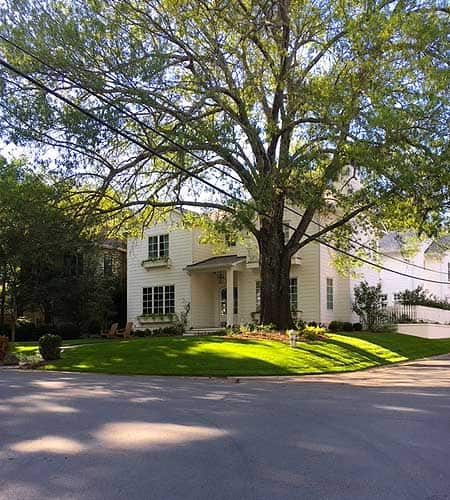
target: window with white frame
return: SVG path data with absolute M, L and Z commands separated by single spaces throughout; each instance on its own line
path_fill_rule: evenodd
M 381 294 L 380 297 L 381 308 L 387 308 L 388 302 L 388 295 L 386 294 Z
M 143 315 L 159 314 L 159 315 L 175 313 L 175 285 L 165 285 L 167 286 L 143 287 Z
M 333 310 L 334 308 L 334 288 L 333 279 L 331 278 L 327 278 L 326 281 L 326 296 L 327 310 Z
M 167 258 L 169 255 L 169 236 L 170 235 L 166 234 L 151 236 L 148 239 L 148 258 L 152 260 Z
M 295 311 L 296 312 L 298 308 L 298 282 L 297 278 L 290 278 L 289 283 L 289 299 L 290 307 L 291 311 Z
M 402 293 L 398 292 L 399 293 L 394 293 L 393 297 L 395 305 L 396 304 L 400 304 L 401 302 L 402 297 Z
M 290 278 L 289 283 L 289 302 L 291 311 L 297 311 L 298 307 L 298 278 Z M 256 312 L 260 312 L 261 306 L 261 281 L 256 281 Z

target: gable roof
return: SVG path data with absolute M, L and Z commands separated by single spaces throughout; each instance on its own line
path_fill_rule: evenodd
M 450 236 L 446 236 L 434 241 L 433 241 L 425 251 L 425 253 L 446 253 L 444 252 L 450 251 Z
M 388 232 L 390 233 L 385 233 L 379 242 L 379 247 L 381 251 L 388 252 L 399 252 L 404 244 L 403 238 L 401 234 L 394 232 Z

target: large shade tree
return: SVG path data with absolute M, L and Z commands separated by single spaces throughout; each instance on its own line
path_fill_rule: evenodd
M 197 206 L 219 210 L 238 228 L 244 228 L 255 236 L 260 252 L 262 321 L 288 328 L 292 323 L 287 295 L 291 256 L 305 245 L 322 237 L 336 238 L 340 231 L 349 234 L 364 223 L 373 227 L 420 227 L 431 232 L 440 228 L 447 209 L 449 184 L 447 108 L 448 64 L 448 9 L 439 0 L 347 0 L 339 2 L 328 0 L 148 0 L 66 0 L 5 0 L 0 22 L 2 34 L 21 48 L 0 40 L 2 55 L 13 64 L 129 135 L 125 137 L 82 114 L 12 72 L 3 70 L 1 103 L 4 128 L 13 140 L 31 140 L 64 150 L 59 159 L 65 175 L 83 176 L 98 197 L 111 188 L 122 196 L 109 201 L 117 207 Z M 283 225 L 287 205 L 300 207 L 301 216 L 287 240 Z M 359 189 L 345 181 L 355 177 Z M 324 228 L 313 223 L 321 216 Z

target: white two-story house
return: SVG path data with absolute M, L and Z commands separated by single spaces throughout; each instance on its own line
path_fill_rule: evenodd
M 189 307 L 188 328 L 205 329 L 235 324 L 252 323 L 258 320 L 260 296 L 259 260 L 257 246 L 252 236 L 248 237 L 248 244 L 229 247 L 226 253 L 216 255 L 212 246 L 199 243 L 201 231 L 180 229 L 178 225 L 181 215 L 175 211 L 165 221 L 145 230 L 142 239 L 128 239 L 127 293 L 128 309 L 128 321 L 132 321 L 137 329 L 154 328 L 171 322 L 175 314 L 180 315 Z M 291 309 L 297 317 L 307 321 L 327 323 L 333 320 L 346 321 L 356 321 L 352 313 L 351 296 L 352 280 L 339 275 L 332 264 L 332 251 L 316 243 L 311 243 L 297 253 L 292 260 L 290 282 L 290 295 Z M 286 219 L 287 223 L 295 224 L 296 221 Z
M 260 282 L 258 249 L 253 237 L 249 236 L 245 245 L 230 246 L 227 252 L 217 255 L 212 246 L 199 243 L 201 232 L 197 230 L 180 229 L 181 214 L 174 210 L 165 221 L 145 230 L 142 238 L 128 240 L 127 271 L 127 316 L 137 329 L 154 328 L 173 322 L 175 314 L 179 316 L 189 308 L 188 327 L 195 329 L 219 328 L 228 325 L 257 322 L 260 303 Z M 407 260 L 401 253 L 402 243 L 396 235 L 388 234 L 380 242 L 379 249 L 386 255 L 380 262 L 383 266 L 417 278 L 416 279 L 367 266 L 360 268 L 358 279 L 343 276 L 337 272 L 333 264 L 333 251 L 317 243 L 311 243 L 299 251 L 292 259 L 289 289 L 291 308 L 296 318 L 328 324 L 332 320 L 354 322 L 359 320 L 352 310 L 353 288 L 363 279 L 374 285 L 381 281 L 384 305 L 390 306 L 398 302 L 399 294 L 406 289 L 412 290 L 421 285 L 431 293 L 444 300 L 450 298 L 450 257 L 447 238 L 437 242 L 427 241 L 419 244 L 414 255 Z M 291 217 L 284 222 L 293 226 L 296 222 Z M 429 283 L 427 279 L 443 283 Z

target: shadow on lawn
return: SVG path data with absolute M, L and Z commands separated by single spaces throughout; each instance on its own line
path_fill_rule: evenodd
M 102 344 L 100 352 L 98 346 L 90 345 L 84 345 L 64 352 L 62 359 L 48 366 L 47 369 L 78 371 L 103 372 L 112 374 L 153 375 L 223 376 L 244 374 L 253 375 L 292 375 L 297 371 L 251 355 L 244 355 L 240 352 L 221 355 L 216 352 L 207 350 L 200 352 L 196 352 L 196 347 L 206 344 L 204 338 L 195 339 L 178 337 L 173 338 L 134 339 L 129 341 L 112 342 Z M 225 343 L 222 338 L 209 337 L 207 342 L 212 345 Z M 261 342 L 247 341 L 237 341 L 238 344 L 245 345 L 261 346 Z
M 271 341 L 244 340 L 240 339 L 224 341 L 222 337 L 194 338 L 162 338 L 135 339 L 127 341 L 114 341 L 100 345 L 88 344 L 64 351 L 62 359 L 48 366 L 49 370 L 101 372 L 115 374 L 148 375 L 224 376 L 313 374 L 340 371 L 341 366 L 350 370 L 389 363 L 386 359 L 339 340 L 330 339 L 326 342 L 310 343 L 298 343 L 296 350 L 291 350 L 284 344 Z M 219 353 L 214 349 L 217 344 L 223 345 L 223 351 Z M 250 348 L 233 350 L 233 346 Z M 273 351 L 274 361 L 267 355 Z

